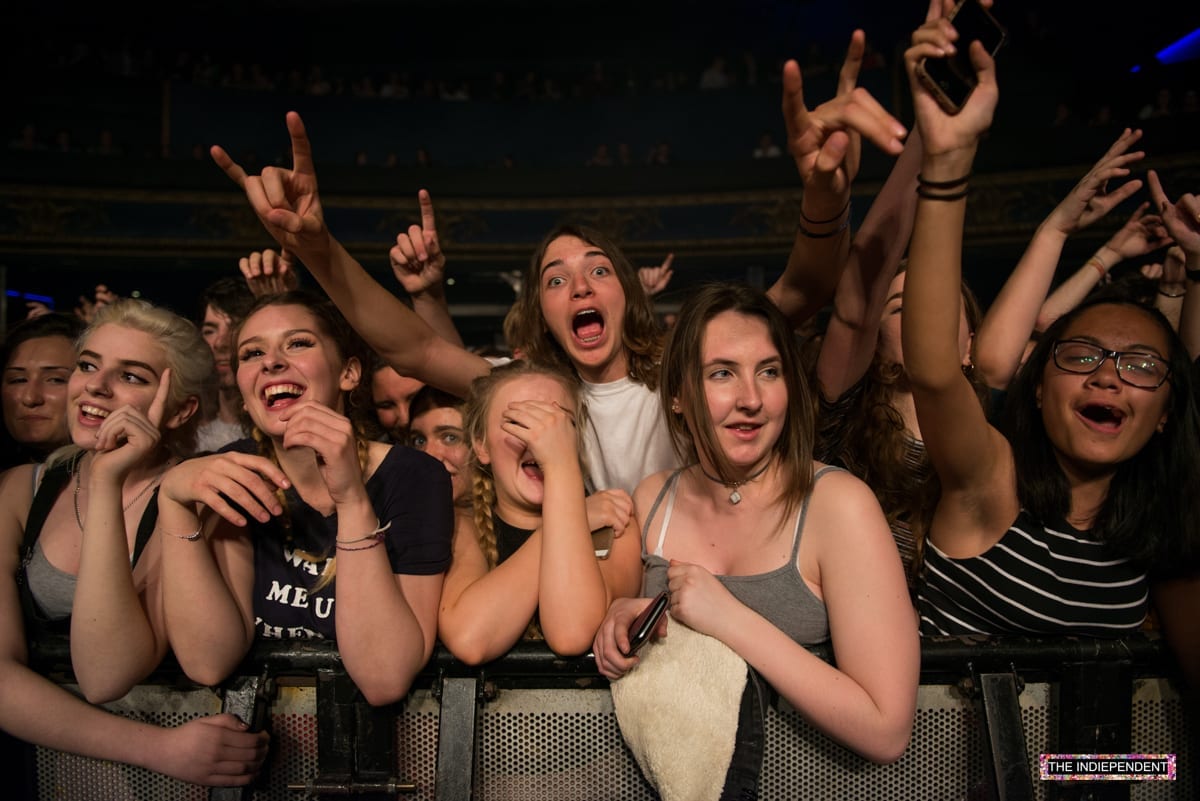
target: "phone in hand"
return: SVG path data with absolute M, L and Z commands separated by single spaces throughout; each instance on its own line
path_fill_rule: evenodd
M 669 593 L 664 590 L 644 609 L 632 623 L 629 629 L 629 650 L 621 653 L 627 657 L 633 656 L 649 639 L 657 626 L 660 619 L 665 612 L 669 604 Z
M 969 47 L 973 41 L 979 40 L 987 52 L 994 57 L 1006 39 L 1006 31 L 989 11 L 980 4 L 979 0 L 960 0 L 948 18 L 952 22 L 959 36 L 954 54 L 943 58 L 923 59 L 917 64 L 915 69 L 918 80 L 928 89 L 941 108 L 951 115 L 959 113 L 977 84 L 976 75 L 969 56 Z
M 615 536 L 615 532 L 613 526 L 605 526 L 592 532 L 591 533 L 593 547 L 595 555 L 598 560 L 603 560 L 608 559 Z

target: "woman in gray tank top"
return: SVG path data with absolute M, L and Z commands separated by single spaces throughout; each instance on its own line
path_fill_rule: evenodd
M 738 284 L 706 286 L 685 303 L 666 347 L 661 390 L 669 424 L 685 468 L 649 476 L 637 489 L 634 506 L 644 525 L 645 597 L 668 589 L 670 622 L 659 627 L 660 637 L 682 625 L 727 645 L 812 724 L 838 742 L 870 760 L 890 763 L 903 753 L 912 729 L 919 669 L 918 635 L 900 561 L 885 519 L 870 489 L 850 474 L 812 461 L 813 414 L 795 340 L 781 313 L 760 292 Z M 640 662 L 628 653 L 630 623 L 648 605 L 646 597 L 617 599 L 593 643 L 600 672 L 616 681 Z M 803 646 L 831 639 L 837 667 L 813 655 Z

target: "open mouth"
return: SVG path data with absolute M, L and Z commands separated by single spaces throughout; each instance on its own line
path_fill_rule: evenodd
M 539 481 L 543 481 L 543 474 L 539 465 L 534 460 L 530 459 L 521 462 L 521 469 L 524 474 L 534 480 Z
M 598 341 L 604 332 L 605 324 L 603 316 L 596 309 L 587 309 L 577 313 L 572 321 L 572 331 L 577 340 L 584 345 L 592 344 Z
M 275 384 L 264 389 L 263 393 L 265 405 L 269 409 L 273 409 L 279 406 L 288 404 L 288 402 L 296 400 L 303 394 L 304 388 L 294 384 Z
M 1088 404 L 1078 409 L 1077 413 L 1095 428 L 1106 431 L 1116 431 L 1120 429 L 1125 418 L 1125 413 L 1113 407 L 1101 404 Z
M 86 404 L 81 404 L 79 407 L 81 414 L 86 420 L 100 421 L 109 416 L 110 412 L 100 408 Z

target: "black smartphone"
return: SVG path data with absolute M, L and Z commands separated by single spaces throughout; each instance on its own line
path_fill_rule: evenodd
M 632 623 L 629 629 L 629 651 L 623 652 L 624 656 L 629 657 L 635 654 L 638 650 L 650 637 L 669 604 L 669 596 L 667 591 L 663 591 L 644 609 Z
M 977 83 L 974 69 L 969 58 L 969 46 L 974 41 L 979 40 L 987 52 L 994 57 L 1006 39 L 1006 31 L 989 11 L 980 4 L 979 0 L 960 0 L 949 18 L 959 35 L 954 55 L 936 59 L 924 59 L 915 67 L 918 78 L 927 88 L 941 107 L 949 114 L 956 114 L 961 110 Z

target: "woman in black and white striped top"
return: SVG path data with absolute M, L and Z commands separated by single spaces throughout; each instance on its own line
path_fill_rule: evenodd
M 943 489 L 932 520 L 918 604 L 923 634 L 1005 633 L 1118 635 L 1141 627 L 1152 581 L 1171 588 L 1158 610 L 1167 624 L 1180 619 L 1180 608 L 1193 602 L 1196 580 L 1179 580 L 1194 563 L 1200 531 L 1200 461 L 1194 449 L 1200 433 L 1193 373 L 1183 344 L 1162 314 L 1128 299 L 1092 300 L 1051 325 L 1010 389 L 1008 423 L 1004 434 L 989 424 L 959 368 L 957 302 L 968 178 L 980 135 L 988 129 L 998 96 L 993 62 L 978 44 L 971 42 L 970 55 L 979 83 L 957 115 L 946 114 L 919 80 L 911 80 L 924 149 L 904 308 L 903 345 L 921 431 Z M 1167 201 L 1151 173 L 1156 202 L 1172 235 L 1200 259 L 1200 231 L 1190 195 L 1179 202 L 1190 222 Z M 948 21 L 934 18 L 915 33 L 906 61 L 912 76 L 920 59 L 945 57 L 956 37 Z

